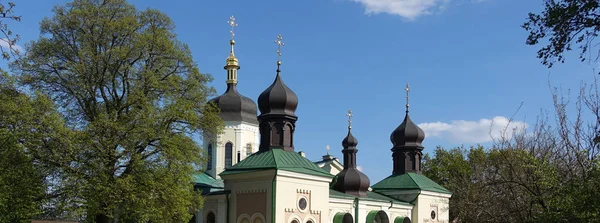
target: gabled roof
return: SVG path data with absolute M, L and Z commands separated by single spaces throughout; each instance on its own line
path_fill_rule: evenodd
M 340 161 L 336 158 L 334 156 L 334 158 L 326 160 L 321 160 L 314 162 L 315 164 L 319 166 L 324 165 L 326 165 L 331 163 L 336 162 L 341 165 Z
M 386 178 L 372 186 L 373 190 L 419 190 L 436 192 L 448 194 L 451 194 L 451 192 L 425 176 L 420 174 L 410 172 L 410 173 L 401 174 L 397 175 L 392 175 Z
M 315 164 L 306 158 L 292 151 L 286 151 L 282 149 L 273 149 L 266 151 L 253 154 L 235 165 L 228 168 L 219 175 L 235 174 L 235 173 L 255 171 L 270 169 L 284 170 L 294 172 L 327 177 L 334 177 L 332 175 Z
M 222 180 L 218 180 L 216 179 L 204 172 L 200 173 L 198 173 L 192 174 L 192 179 L 193 183 L 203 186 L 213 188 L 224 188 L 224 184 Z
M 405 202 L 399 200 L 391 197 L 386 196 L 382 194 L 376 193 L 378 192 L 367 191 L 367 197 L 360 198 L 357 196 L 352 195 L 341 192 L 331 189 L 330 188 L 329 197 L 332 198 L 351 199 L 358 198 L 361 200 L 377 201 L 382 202 L 392 202 L 396 204 L 411 205 L 412 207 L 412 204 Z

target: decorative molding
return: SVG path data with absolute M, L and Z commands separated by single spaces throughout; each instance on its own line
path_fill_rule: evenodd
M 329 177 L 317 176 L 306 174 L 294 172 L 283 170 L 278 170 L 277 173 L 278 176 L 282 176 L 292 178 L 305 180 L 309 180 L 313 181 L 326 183 L 329 184 L 333 178 L 334 177 Z
M 295 219 L 298 222 L 302 222 L 302 218 L 296 214 L 293 214 L 289 216 L 287 221 L 288 223 L 292 223 Z
M 293 213 L 295 212 L 295 209 L 293 208 L 284 208 L 284 212 L 288 212 Z
M 310 190 L 302 189 L 297 189 L 297 193 L 304 194 L 309 194 L 312 192 Z
M 257 222 L 254 220 L 258 218 L 262 220 L 261 222 L 266 222 L 265 217 L 260 213 L 256 213 L 254 214 L 253 214 L 251 218 L 251 222 Z
M 237 219 L 237 223 L 241 223 L 244 218 L 249 220 L 248 221 L 252 220 L 251 219 L 251 216 L 249 214 L 245 213 L 241 214 Z
M 307 222 L 312 221 L 313 223 L 317 223 L 317 220 L 312 216 L 307 216 L 304 218 L 304 222 Z
M 315 214 L 320 215 L 321 213 L 321 211 L 319 210 L 310 210 L 310 214 Z
M 236 194 L 248 194 L 261 193 L 265 193 L 268 191 L 265 189 L 248 189 L 246 190 L 242 190 L 236 191 Z

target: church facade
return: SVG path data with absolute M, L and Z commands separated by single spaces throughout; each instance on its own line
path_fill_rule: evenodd
M 227 91 L 210 101 L 220 108 L 226 126 L 223 134 L 216 136 L 204 136 L 204 148 L 208 156 L 206 171 L 194 175 L 194 184 L 205 196 L 205 204 L 195 215 L 191 222 L 202 223 L 356 223 L 370 223 L 449 222 L 448 203 L 452 193 L 420 173 L 424 133 L 411 119 L 407 110 L 404 121 L 392 132 L 390 138 L 392 143 L 391 154 L 393 165 L 392 175 L 372 185 L 367 175 L 357 169 L 358 141 L 353 135 L 349 120 L 346 138 L 342 139 L 343 157 L 341 161 L 330 155 L 323 156 L 323 160 L 315 162 L 308 160 L 302 153 L 294 150 L 294 134 L 297 117 L 295 113 L 298 103 L 298 97 L 283 81 L 278 60 L 274 81 L 258 97 L 257 103 L 237 91 L 237 73 L 240 67 L 234 53 L 233 29 L 232 29 L 231 50 L 224 67 L 227 72 Z M 283 41 L 278 35 L 278 54 Z M 233 28 L 236 24 L 232 16 L 230 24 Z

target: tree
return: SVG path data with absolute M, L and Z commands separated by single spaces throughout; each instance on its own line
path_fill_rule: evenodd
M 7 5 L 0 3 L 0 31 L 1 35 L 0 40 L 0 52 L 3 58 L 7 60 L 11 59 L 11 55 L 19 55 L 19 50 L 16 46 L 16 42 L 20 40 L 20 36 L 13 33 L 9 28 L 5 20 L 21 21 L 21 16 L 14 15 L 13 9 L 16 5 L 12 2 L 8 2 Z
M 12 80 L 3 72 L 0 76 L 0 119 L 0 192 L 0 222 L 31 222 L 31 217 L 42 214 L 42 204 L 45 199 L 45 169 L 33 160 L 24 142 L 33 143 L 40 140 L 35 134 L 30 134 L 34 131 L 45 132 L 56 127 L 55 123 L 57 117 L 51 101 L 40 95 L 31 98 L 15 89 Z
M 57 204 L 72 213 L 80 213 L 86 222 L 110 222 L 115 218 L 122 222 L 183 222 L 189 220 L 191 211 L 201 207 L 200 193 L 194 191 L 190 174 L 202 168 L 201 150 L 193 138 L 201 132 L 205 134 L 217 134 L 221 129 L 223 124 L 215 107 L 206 103 L 208 97 L 214 94 L 215 90 L 206 84 L 213 79 L 208 75 L 200 73 L 192 58 L 188 46 L 178 41 L 174 32 L 174 24 L 165 14 L 153 9 L 140 10 L 122 0 L 75 0 L 63 6 L 54 7 L 54 17 L 44 19 L 41 23 L 41 37 L 27 46 L 27 54 L 12 65 L 22 85 L 50 96 L 57 106 L 71 131 L 67 137 L 61 135 L 63 146 L 44 149 L 32 148 L 32 155 L 35 159 L 56 169 L 50 188 Z
M 600 96 L 597 80 L 588 85 L 583 85 L 572 109 L 570 105 L 569 99 L 556 89 L 551 92 L 554 103 L 554 112 L 551 116 L 557 123 L 550 126 L 547 114 L 542 114 L 535 125 L 526 131 L 517 130 L 511 137 L 497 139 L 490 148 L 472 148 L 468 151 L 462 148 L 447 150 L 439 148 L 435 151 L 435 157 L 425 156 L 424 174 L 435 180 L 454 193 L 450 201 L 450 217 L 460 222 L 596 222 L 600 212 L 600 202 L 597 198 L 600 194 L 600 146 Z
M 538 58 L 542 59 L 542 63 L 551 68 L 555 62 L 564 62 L 564 52 L 572 50 L 573 45 L 579 48 L 580 52 L 579 58 L 583 61 L 587 59 L 597 60 L 600 55 L 593 47 L 597 46 L 596 37 L 600 28 L 600 6 L 598 0 L 545 0 L 544 9 L 541 14 L 530 13 L 527 20 L 522 27 L 529 32 L 526 43 L 530 45 L 537 45 L 543 40 L 548 40 L 547 45 L 541 48 L 538 52 Z

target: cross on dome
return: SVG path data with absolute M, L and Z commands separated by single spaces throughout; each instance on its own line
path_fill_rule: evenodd
M 346 115 L 348 118 L 348 128 L 351 129 L 352 127 L 351 128 L 352 122 L 352 118 L 353 116 L 352 111 L 353 110 L 349 109 L 347 114 Z
M 277 52 L 276 50 L 278 57 L 277 63 L 278 65 L 278 69 L 280 64 L 281 66 L 281 62 L 280 58 L 282 54 L 281 53 L 281 47 L 285 45 L 283 41 L 282 35 L 278 33 L 277 38 L 274 42 L 277 44 Z
M 232 15 L 230 18 L 230 20 L 226 22 L 231 26 L 230 35 L 231 33 L 231 40 L 233 40 L 235 35 L 234 31 L 234 27 L 237 27 L 238 25 L 235 21 L 235 17 Z
M 409 109 L 408 111 L 409 107 L 409 92 L 411 92 L 409 84 L 407 83 L 405 88 L 406 94 L 406 111 L 408 114 Z

